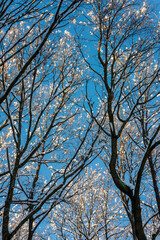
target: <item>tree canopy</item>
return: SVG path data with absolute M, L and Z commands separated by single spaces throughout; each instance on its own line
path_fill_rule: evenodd
M 152 2 L 136 0 L 55 0 L 44 1 L 36 0 L 32 1 L 2 0 L 0 5 L 0 153 L 0 230 L 3 240 L 17 239 L 22 240 L 43 239 L 47 240 L 56 239 L 96 240 L 105 239 L 132 239 L 137 240 L 158 239 L 160 232 L 159 222 L 160 218 L 160 167 L 159 163 L 160 127 L 160 64 L 160 26 L 159 17 Z M 99 164 L 99 168 L 94 165 Z

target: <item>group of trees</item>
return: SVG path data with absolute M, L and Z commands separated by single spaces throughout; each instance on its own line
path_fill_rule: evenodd
M 46 1 L 34 0 L 19 1 L 13 0 L 2 1 L 0 5 L 0 100 L 1 107 L 0 130 L 0 218 L 2 240 L 17 239 L 98 239 L 158 239 L 160 232 L 159 222 L 160 218 L 160 193 L 159 188 L 160 180 L 159 151 L 160 119 L 159 56 L 160 36 L 158 19 L 151 3 L 143 2 L 136 0 L 53 0 Z M 105 170 L 89 169 L 89 164 L 99 161 Z
M 80 177 L 72 188 L 71 192 L 73 196 L 68 199 L 62 205 L 57 205 L 55 209 L 51 212 L 50 217 L 50 234 L 54 233 L 59 239 L 124 239 L 131 239 L 130 226 L 128 223 L 126 214 L 119 196 L 114 191 L 114 186 L 108 171 L 104 171 L 99 168 L 94 169 L 96 170 L 86 168 L 84 176 Z M 121 218 L 124 221 L 120 221 Z

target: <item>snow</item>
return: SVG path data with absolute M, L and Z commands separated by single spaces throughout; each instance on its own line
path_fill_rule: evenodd
M 109 125 L 112 131 L 113 131 L 113 126 L 111 122 L 109 122 Z
M 121 181 L 126 185 L 133 191 L 135 188 L 136 187 L 132 184 L 124 180 Z

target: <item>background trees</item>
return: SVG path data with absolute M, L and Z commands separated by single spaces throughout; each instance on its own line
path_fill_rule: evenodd
M 120 199 L 118 195 L 114 190 L 112 181 L 108 172 L 98 168 L 95 170 L 86 168 L 85 173 L 82 178 L 77 179 L 77 183 L 73 187 L 71 192 L 73 196 L 66 201 L 66 202 L 59 205 L 51 212 L 50 219 L 51 224 L 49 226 L 51 233 L 55 232 L 54 233 L 57 239 L 95 239 L 93 240 L 102 239 L 131 239 L 130 231 L 130 227 L 128 225 L 127 218 Z M 119 220 L 119 218 L 123 218 L 123 225 Z

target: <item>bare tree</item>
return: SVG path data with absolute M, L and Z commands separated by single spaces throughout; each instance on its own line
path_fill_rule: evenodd
M 132 226 L 133 234 L 134 239 L 144 240 L 148 238 L 155 239 L 158 235 L 160 230 L 157 224 L 159 220 L 159 202 L 158 175 L 159 171 L 158 160 L 159 132 L 160 128 L 159 121 L 159 65 L 158 61 L 159 41 L 159 34 L 158 26 L 151 10 L 151 6 L 144 2 L 128 0 L 116 1 L 96 1 L 88 1 L 88 7 L 84 14 L 87 20 L 87 30 L 90 35 L 90 45 L 94 58 L 87 58 L 81 44 L 79 42 L 79 49 L 87 65 L 94 75 L 95 93 L 94 99 L 89 89 L 92 83 L 88 82 L 88 87 L 86 93 L 86 98 L 88 102 L 86 109 L 97 125 L 103 132 L 101 139 L 104 149 L 106 148 L 106 158 L 102 153 L 101 157 L 109 168 L 116 187 L 120 190 L 124 204 L 126 210 Z M 148 235 L 148 225 L 153 219 L 153 223 L 151 233 Z M 146 214 L 145 211 L 147 204 L 150 209 L 149 218 Z M 148 199 L 147 188 L 151 195 L 148 204 Z M 86 25 L 85 19 L 83 25 Z
M 80 5 L 81 1 L 65 1 L 52 1 L 47 3 L 42 1 L 2 1 L 1 6 L 2 10 L 1 23 L 1 61 L 0 65 L 1 81 L 1 112 L 0 129 L 1 133 L 0 144 L 1 157 L 0 164 L 0 195 L 1 199 L 2 235 L 2 240 L 15 239 L 38 239 L 42 238 L 44 234 L 36 231 L 53 207 L 60 203 L 65 197 L 69 183 L 74 180 L 84 167 L 96 157 L 98 150 L 93 153 L 96 141 L 98 137 L 98 131 L 94 137 L 90 131 L 93 121 L 89 119 L 83 111 L 83 103 L 80 98 L 81 94 L 77 92 L 83 82 L 83 75 L 82 62 L 77 51 L 71 34 L 63 28 L 60 31 L 59 27 L 68 22 L 68 16 Z M 81 125 L 84 118 L 88 119 L 85 125 Z

